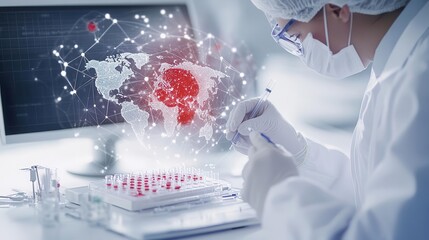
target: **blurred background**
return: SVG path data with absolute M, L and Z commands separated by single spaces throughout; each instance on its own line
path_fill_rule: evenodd
M 248 97 L 259 95 L 269 79 L 275 79 L 277 83 L 269 99 L 279 110 L 287 120 L 306 136 L 316 141 L 336 146 L 348 154 L 350 148 L 351 136 L 358 116 L 360 104 L 369 75 L 369 70 L 352 77 L 341 80 L 327 79 L 308 69 L 301 63 L 299 59 L 287 53 L 273 41 L 270 35 L 271 28 L 264 14 L 251 4 L 250 0 L 188 0 L 197 29 L 210 33 L 232 45 L 245 46 L 251 54 L 255 68 L 254 91 L 248 93 Z M 65 168 L 80 161 L 86 161 L 91 158 L 92 146 L 85 139 L 63 139 L 65 140 L 13 144 L 0 146 L 0 165 L 7 165 L 10 170 L 30 164 L 46 164 L 54 167 Z M 245 156 L 235 153 L 222 153 L 221 157 L 215 154 L 206 157 L 194 164 L 198 166 L 207 167 L 227 172 L 231 176 L 240 176 L 241 170 L 246 160 Z M 130 160 L 139 160 L 139 167 L 160 166 L 172 166 L 171 162 L 167 161 L 149 159 L 145 161 L 144 154 L 134 139 L 122 139 L 117 144 L 124 163 L 132 168 L 136 166 Z M 106 4 L 145 3 L 145 0 L 127 0 L 120 3 L 110 0 L 93 0 L 90 4 Z M 14 0 L 13 5 L 28 5 L 37 4 L 37 0 Z M 88 4 L 86 0 L 72 0 L 60 4 L 72 5 L 77 4 Z M 43 0 L 44 4 L 51 5 L 58 5 L 59 1 L 55 0 L 49 1 Z M 13 4 L 8 0 L 0 0 L 0 6 Z M 70 185 L 78 185 L 83 181 L 77 180 Z M 154 2 L 160 3 L 170 1 L 163 0 Z M 64 178 L 73 178 L 64 174 Z

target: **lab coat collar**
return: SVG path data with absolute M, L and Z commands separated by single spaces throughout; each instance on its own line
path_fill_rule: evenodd
M 426 3 L 428 1 L 413 0 L 408 3 L 404 9 L 395 21 L 382 39 L 379 45 L 376 50 L 372 67 L 376 77 L 379 77 L 383 71 L 388 60 L 391 55 L 392 51 L 397 43 L 404 30 L 419 11 Z

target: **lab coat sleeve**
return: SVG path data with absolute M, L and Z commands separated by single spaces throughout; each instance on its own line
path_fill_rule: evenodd
M 307 139 L 308 149 L 306 158 L 302 165 L 298 168 L 301 176 L 314 182 L 318 182 L 323 187 L 330 190 L 333 194 L 342 199 L 352 203 L 354 202 L 354 195 L 352 181 L 350 161 L 349 157 L 341 151 L 335 147 L 322 145 L 310 139 Z
M 374 169 L 367 181 L 365 194 L 360 208 L 356 209 L 349 203 L 343 201 L 317 183 L 299 176 L 287 179 L 270 189 L 265 205 L 262 221 L 262 225 L 266 234 L 284 239 L 428 239 L 429 233 L 429 123 L 429 66 L 427 56 L 429 56 L 429 38 L 425 40 L 409 58 L 402 72 L 397 75 L 401 84 L 395 87 L 393 92 L 387 100 L 391 103 L 392 109 L 384 121 L 391 121 L 390 137 L 385 139 L 387 146 L 380 162 Z

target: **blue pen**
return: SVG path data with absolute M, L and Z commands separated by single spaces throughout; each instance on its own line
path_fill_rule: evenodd
M 259 100 L 253 109 L 248 118 L 245 119 L 245 120 L 254 118 L 255 117 L 259 114 L 260 114 L 260 109 L 262 105 L 262 103 L 266 101 L 271 92 L 275 82 L 272 80 L 270 80 L 266 88 L 264 93 L 259 99 Z M 237 130 L 231 141 L 234 145 L 238 142 L 240 135 Z
M 263 133 L 260 133 L 263 138 L 267 140 L 267 142 L 268 142 L 274 145 L 275 147 L 276 145 L 268 136 Z

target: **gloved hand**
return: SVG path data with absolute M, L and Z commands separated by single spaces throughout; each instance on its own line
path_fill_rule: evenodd
M 242 173 L 242 176 L 244 180 L 243 188 L 241 191 L 242 198 L 252 206 L 257 212 L 259 216 L 262 216 L 264 204 L 269 190 L 272 186 L 280 182 L 289 177 L 298 175 L 298 171 L 291 154 L 283 149 L 282 147 L 269 142 L 266 138 L 256 131 L 252 131 L 250 134 L 250 140 L 253 145 L 249 151 L 249 161 L 245 166 Z
M 283 118 L 274 106 L 268 101 L 263 101 L 259 112 L 254 119 L 246 119 L 256 105 L 259 99 L 257 98 L 253 98 L 239 103 L 232 111 L 226 124 L 226 137 L 228 140 L 232 140 L 237 130 L 240 135 L 238 142 L 234 146 L 236 150 L 246 155 L 250 146 L 249 137 L 250 130 L 262 133 L 269 137 L 273 142 L 282 146 L 293 155 L 298 165 L 304 161 L 307 150 L 307 144 L 305 139 L 302 135 L 297 133 L 293 127 L 285 120 Z

